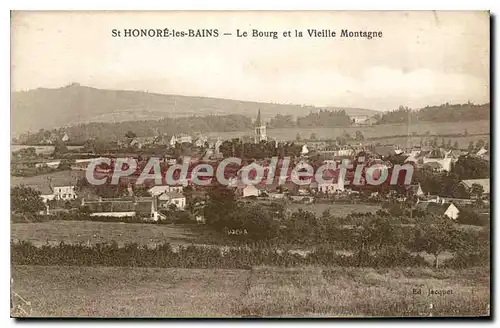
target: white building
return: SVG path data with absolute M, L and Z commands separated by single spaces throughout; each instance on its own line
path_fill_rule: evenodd
M 363 123 L 368 120 L 369 116 L 367 115 L 352 115 L 351 117 L 350 115 L 351 122 L 355 124 L 359 124 Z
M 161 207 L 166 208 L 167 208 L 171 205 L 175 205 L 177 209 L 182 210 L 184 210 L 186 206 L 186 197 L 181 193 L 173 191 L 169 192 L 165 192 L 158 196 L 158 200 Z
M 65 201 L 68 200 L 73 200 L 78 198 L 78 196 L 75 191 L 75 186 L 50 186 L 51 193 L 42 194 L 41 197 L 45 203 L 49 200 L 61 200 Z
M 181 185 L 173 185 L 175 186 L 167 185 L 157 185 L 159 186 L 154 186 L 148 190 L 148 191 L 150 195 L 155 197 L 160 195 L 166 192 L 173 192 L 182 193 L 183 191 L 183 186 Z
M 258 189 L 253 185 L 248 185 L 244 187 L 242 191 L 244 197 L 256 196 L 255 197 L 259 196 L 260 193 Z
M 320 183 L 318 183 L 318 191 L 321 192 L 330 194 L 339 191 L 344 191 L 344 183 L 343 179 L 336 179 L 336 181 L 332 180 L 328 180 L 324 182 Z

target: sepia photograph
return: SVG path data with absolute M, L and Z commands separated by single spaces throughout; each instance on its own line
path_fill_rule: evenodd
M 10 11 L 10 317 L 15 318 L 256 318 L 491 318 L 491 161 L 490 28 L 493 21 L 487 11 L 15 11 Z

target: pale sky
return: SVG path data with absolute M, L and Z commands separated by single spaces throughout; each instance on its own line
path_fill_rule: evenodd
M 444 103 L 489 102 L 489 16 L 486 12 L 135 12 L 15 12 L 12 16 L 12 89 L 17 91 L 41 87 L 58 88 L 73 82 L 98 88 L 140 90 L 160 93 L 224 98 L 268 102 L 364 108 L 383 110 L 391 110 L 403 105 L 415 108 Z M 215 38 L 111 38 L 111 30 L 126 28 L 182 29 L 215 28 L 234 35 Z M 337 38 L 308 38 L 283 38 L 283 30 L 331 29 L 337 32 Z M 236 29 L 245 30 L 277 31 L 279 39 L 236 38 Z M 382 39 L 340 38 L 341 29 L 384 32 Z

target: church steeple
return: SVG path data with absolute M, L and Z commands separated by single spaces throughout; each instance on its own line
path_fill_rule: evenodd
M 267 141 L 267 138 L 266 127 L 263 123 L 261 119 L 261 113 L 259 108 L 257 118 L 255 122 L 254 129 L 255 127 L 254 142 L 258 143 L 262 141 Z
M 259 108 L 257 118 L 255 122 L 255 126 L 258 127 L 262 126 L 261 125 L 261 113 Z

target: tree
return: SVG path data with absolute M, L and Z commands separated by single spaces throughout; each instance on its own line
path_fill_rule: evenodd
M 363 141 L 364 140 L 364 136 L 361 131 L 357 130 L 355 133 L 355 139 L 359 141 Z
M 451 139 L 448 139 L 446 147 L 447 149 L 451 149 L 452 147 Z
M 73 159 L 66 159 L 66 158 L 61 160 L 58 166 L 58 170 L 71 170 L 71 166 L 75 164 L 75 160 Z
M 131 139 L 137 137 L 137 136 L 134 132 L 130 131 L 128 131 L 127 133 L 126 131 L 125 137 Z
M 68 151 L 68 149 L 66 145 L 61 140 L 57 140 L 54 145 L 54 149 L 53 156 L 56 157 L 60 156 L 67 153 Z
M 295 140 L 298 142 L 302 141 L 301 140 L 301 136 L 300 133 L 297 133 L 296 136 Z
M 221 230 L 228 226 L 230 220 L 230 216 L 236 209 L 237 205 L 233 191 L 222 185 L 218 185 L 211 188 L 208 194 L 208 200 L 206 205 L 204 209 L 204 215 L 207 224 L 212 226 L 216 229 Z
M 488 225 L 488 220 L 483 217 L 480 215 L 475 211 L 466 208 L 462 208 L 458 216 L 457 221 L 461 224 L 473 225 L 482 226 Z
M 474 149 L 474 145 L 473 141 L 470 141 L 468 147 L 468 152 L 472 152 Z
M 438 145 L 438 140 L 437 136 L 432 140 L 432 144 L 430 144 L 434 147 L 437 147 Z
M 455 141 L 453 147 L 453 148 L 458 150 L 459 148 L 458 141 Z
M 481 139 L 477 141 L 476 145 L 476 149 L 480 149 L 485 146 L 485 142 Z
M 40 198 L 41 193 L 40 192 L 29 187 L 22 186 L 11 187 L 11 205 L 12 209 L 15 213 L 19 213 L 32 216 L 46 209 L 46 207 L 41 197 Z
M 469 191 L 467 189 L 462 183 L 458 183 L 456 186 L 454 191 L 453 192 L 453 197 L 459 198 L 466 199 L 470 197 Z
M 434 224 L 419 224 L 415 232 L 415 238 L 413 246 L 415 251 L 419 252 L 424 251 L 429 254 L 434 255 L 434 265 L 436 269 L 439 268 L 439 255 L 445 251 L 450 251 L 452 252 L 460 248 L 460 241 L 461 239 L 453 221 L 446 217 L 438 218 L 438 222 Z
M 314 133 L 311 133 L 310 138 L 310 140 L 316 140 L 317 138 L 316 133 L 312 132 Z
M 480 199 L 484 192 L 484 190 L 483 186 L 479 184 L 473 183 L 471 187 L 470 194 L 473 198 L 475 198 Z

